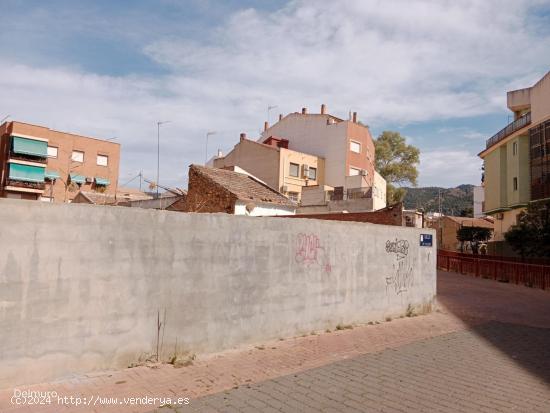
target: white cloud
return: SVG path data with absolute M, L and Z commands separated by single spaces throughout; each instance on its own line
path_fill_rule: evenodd
M 505 90 L 511 85 L 528 86 L 544 73 L 542 57 L 550 54 L 549 35 L 532 32 L 528 10 L 535 2 L 507 1 L 350 1 L 291 1 L 279 10 L 270 14 L 250 9 L 231 14 L 223 25 L 210 33 L 207 29 L 195 40 L 170 37 L 143 44 L 143 52 L 170 72 L 157 77 L 135 76 L 114 77 L 99 76 L 72 68 L 31 67 L 15 62 L 5 62 L 0 68 L 0 108 L 18 119 L 105 138 L 117 136 L 124 147 L 121 180 L 141 169 L 152 178 L 156 165 L 156 120 L 170 120 L 174 122 L 163 127 L 161 182 L 181 186 L 189 163 L 204 161 L 204 132 L 214 129 L 220 132 L 211 139 L 210 154 L 218 147 L 226 149 L 236 142 L 240 130 L 255 136 L 265 119 L 267 104 L 276 104 L 281 112 L 297 111 L 304 105 L 315 111 L 324 102 L 334 114 L 345 116 L 350 109 L 357 110 L 361 120 L 371 126 L 477 115 L 503 110 L 505 103 Z M 460 174 L 459 169 L 448 169 L 449 162 L 463 168 L 469 164 L 453 162 L 455 158 L 470 162 L 473 155 L 458 150 L 424 152 L 421 182 L 453 181 L 453 173 L 461 177 L 456 183 L 479 181 L 476 167 Z M 450 173 L 437 172 L 434 165 Z M 432 156 L 445 158 L 442 162 Z
M 481 168 L 482 162 L 480 158 L 476 155 L 463 150 L 453 150 L 438 149 L 430 151 L 421 152 L 419 171 L 419 182 L 421 186 L 431 186 L 454 187 L 463 184 L 470 184 L 479 185 L 481 180 Z

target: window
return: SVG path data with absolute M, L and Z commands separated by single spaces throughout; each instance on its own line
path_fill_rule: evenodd
M 518 151 L 518 144 L 517 142 L 513 142 L 513 154 L 514 156 L 517 155 Z
M 516 191 L 518 190 L 518 181 L 517 177 L 514 177 L 513 180 L 513 190 Z
M 97 165 L 103 166 L 107 166 L 108 164 L 108 156 L 104 155 L 97 155 Z
M 72 161 L 79 162 L 81 163 L 84 162 L 84 152 L 80 151 L 73 150 L 71 158 Z
M 352 167 L 350 167 L 349 170 L 349 176 L 353 176 L 360 175 L 361 171 L 362 170 Z
M 357 153 L 361 153 L 361 144 L 358 142 L 354 141 L 350 141 L 350 151 Z
M 58 156 L 58 149 L 57 147 L 49 146 L 47 148 L 47 156 L 51 158 L 57 158 Z
M 317 168 L 311 167 L 309 167 L 308 178 L 312 180 L 316 180 L 317 178 L 316 179 L 317 172 Z
M 289 175 L 293 177 L 298 177 L 299 175 L 299 164 L 291 163 L 290 162 L 290 166 Z
M 288 192 L 287 196 L 291 201 L 298 202 L 299 193 L 297 192 Z

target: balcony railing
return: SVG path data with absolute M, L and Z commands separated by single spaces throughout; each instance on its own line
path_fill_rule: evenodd
M 16 153 L 10 150 L 9 154 L 9 158 L 11 159 L 25 161 L 39 163 L 47 163 L 47 158 L 45 157 L 41 157 L 24 154 Z
M 359 199 L 372 198 L 372 187 L 363 187 L 361 188 L 350 188 L 345 191 L 341 190 L 328 191 L 329 199 L 333 201 L 344 200 Z
M 7 184 L 6 186 L 22 188 L 29 189 L 44 190 L 45 188 L 45 183 L 37 182 L 29 182 L 11 179 L 7 178 Z
M 365 188 L 351 188 L 347 190 L 347 199 L 355 199 L 372 198 L 372 188 L 368 187 L 369 188 L 363 187 Z
M 528 113 L 517 119 L 509 124 L 504 128 L 490 138 L 486 142 L 486 149 L 494 145 L 503 139 L 520 129 L 530 124 L 531 122 L 531 112 Z

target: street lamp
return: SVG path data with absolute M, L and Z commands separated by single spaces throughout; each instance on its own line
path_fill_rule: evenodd
M 159 180 L 160 160 L 160 126 L 163 124 L 169 123 L 172 121 L 158 121 L 157 124 L 157 166 L 156 187 L 156 197 L 158 200 L 159 196 Z
M 208 140 L 209 136 L 213 135 L 217 133 L 216 131 L 208 131 L 206 134 L 206 141 L 205 158 L 205 166 L 206 166 L 208 159 Z

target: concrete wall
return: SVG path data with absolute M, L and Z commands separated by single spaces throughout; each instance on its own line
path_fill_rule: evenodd
M 386 205 L 387 182 L 378 172 L 374 171 L 373 192 L 373 206 L 374 210 L 377 210 L 385 208 L 387 204 Z
M 538 81 L 531 89 L 530 96 L 532 115 L 532 125 L 537 124 L 544 120 L 548 119 L 550 115 L 550 71 L 545 76 Z
M 485 200 L 484 193 L 484 187 L 482 186 L 475 186 L 473 189 L 473 214 L 474 218 L 480 218 L 484 216 L 483 209 L 483 205 Z
M 176 339 L 179 351 L 208 352 L 335 327 L 339 323 L 360 323 L 403 315 L 409 307 L 431 306 L 436 292 L 436 247 L 419 247 L 419 235 L 435 231 L 357 223 L 285 218 L 258 218 L 217 214 L 192 214 L 131 208 L 84 205 L 61 205 L 0 199 L 0 251 L 0 388 L 50 379 L 65 374 L 104 368 L 123 367 L 155 351 L 158 313 L 166 320 L 161 356 L 166 360 L 174 351 Z
M 297 213 L 302 214 L 310 214 L 328 212 L 340 212 L 344 211 L 351 212 L 360 212 L 373 211 L 374 209 L 373 205 L 374 201 L 373 198 L 359 198 L 357 199 L 335 200 L 329 200 L 323 205 L 302 205 L 297 209 Z

